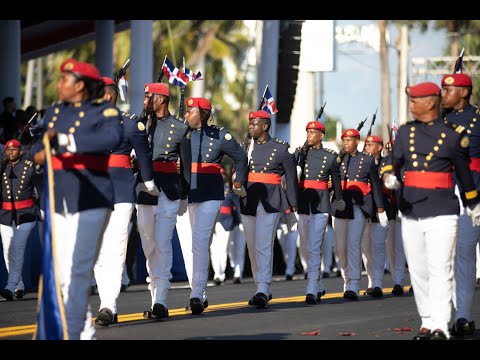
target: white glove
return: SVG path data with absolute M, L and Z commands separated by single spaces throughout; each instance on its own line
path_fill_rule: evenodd
M 302 174 L 302 169 L 301 167 L 297 165 L 296 167 L 297 173 L 297 177 L 299 180 Z
M 287 215 L 286 213 L 286 222 L 288 230 L 288 231 L 293 232 L 297 230 L 298 220 L 297 216 L 295 212 L 290 211 Z
M 247 194 L 245 189 L 243 185 L 240 188 L 232 187 L 232 191 L 240 197 L 245 197 Z
M 480 226 L 480 202 L 475 205 L 475 207 L 471 210 L 467 205 L 466 211 L 468 216 L 469 215 L 471 217 L 473 226 Z
M 384 178 L 384 184 L 386 188 L 392 190 L 396 190 L 400 188 L 401 186 L 401 185 L 396 176 L 391 174 L 386 174 Z
M 149 180 L 144 182 L 145 188 L 146 189 L 142 191 L 144 191 L 150 195 L 155 196 L 161 195 L 160 194 L 160 190 L 158 190 L 157 186 L 153 180 Z
M 386 227 L 388 224 L 388 218 L 386 213 L 385 211 L 381 213 L 377 213 L 380 224 L 382 227 Z
M 344 211 L 346 206 L 345 202 L 342 198 L 341 200 L 336 200 L 335 205 L 336 210 L 340 211 Z
M 180 199 L 180 203 L 179 208 L 177 213 L 180 217 L 181 216 L 185 214 L 187 210 L 188 200 L 186 199 Z
M 141 191 L 144 191 L 145 193 L 146 189 L 145 184 L 143 182 L 139 182 L 141 183 L 138 183 L 135 189 L 136 191 L 137 197 Z

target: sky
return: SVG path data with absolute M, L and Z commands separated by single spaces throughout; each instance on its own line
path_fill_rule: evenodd
M 323 84 L 324 102 L 328 101 L 325 110 L 326 115 L 337 117 L 342 121 L 344 128 L 356 128 L 359 122 L 369 115 L 369 121 L 378 106 L 377 119 L 381 119 L 381 108 L 380 55 L 366 45 L 360 44 L 337 44 L 336 61 L 336 71 L 323 73 Z M 430 29 L 425 33 L 415 30 L 410 31 L 410 45 L 409 64 L 412 57 L 443 56 L 447 43 L 446 32 Z M 397 88 L 398 58 L 394 49 L 389 48 L 389 63 L 391 78 L 391 115 L 398 119 Z M 357 25 L 376 23 L 376 20 L 336 20 L 336 26 Z M 395 27 L 390 25 L 390 44 L 394 46 L 397 35 Z M 364 136 L 368 130 L 369 123 L 367 122 L 361 132 Z M 439 84 L 440 78 L 431 78 L 427 80 Z M 416 82 L 426 81 L 418 78 Z

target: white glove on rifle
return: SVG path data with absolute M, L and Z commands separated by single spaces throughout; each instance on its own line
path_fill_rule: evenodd
M 296 167 L 297 173 L 297 177 L 299 180 L 302 174 L 302 169 L 301 167 L 297 165 Z
M 335 201 L 335 206 L 336 210 L 340 211 L 344 211 L 346 207 L 345 201 L 342 199 L 338 200 Z
M 377 213 L 380 224 L 382 227 L 386 227 L 388 224 L 388 218 L 386 213 L 385 211 L 381 213 Z
M 247 194 L 245 189 L 243 185 L 239 188 L 237 188 L 234 186 L 232 187 L 232 191 L 240 197 L 245 197 Z
M 153 196 L 159 196 L 160 192 L 153 180 L 144 181 L 145 189 L 144 191 Z
M 384 178 L 384 184 L 386 188 L 392 190 L 396 190 L 400 188 L 401 186 L 401 185 L 396 176 L 391 174 L 386 174 Z
M 470 209 L 469 205 L 468 207 L 467 205 L 466 211 L 468 216 L 469 215 L 471 217 L 473 226 L 480 226 L 480 202 L 478 203 L 477 203 L 473 209 Z
M 180 199 L 180 203 L 179 208 L 177 214 L 180 216 L 184 215 L 186 212 L 187 211 L 188 199 Z

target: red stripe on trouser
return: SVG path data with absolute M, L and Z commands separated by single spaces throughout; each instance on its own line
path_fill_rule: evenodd
M 471 158 L 471 161 L 469 165 L 470 169 L 471 170 L 475 171 L 480 172 L 480 158 Z
M 220 209 L 220 213 L 223 214 L 228 214 L 228 215 L 232 213 L 232 209 L 230 207 L 226 206 L 221 206 Z

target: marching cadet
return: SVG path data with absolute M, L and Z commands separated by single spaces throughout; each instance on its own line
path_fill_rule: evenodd
M 458 225 L 455 256 L 454 275 L 455 290 L 453 300 L 456 311 L 453 332 L 461 336 L 474 334 L 475 325 L 471 315 L 475 287 L 476 261 L 475 247 L 480 242 L 480 227 L 473 225 L 471 220 L 467 213 L 465 199 L 462 194 L 463 205 L 460 210 Z M 442 79 L 442 86 L 441 105 L 445 111 L 443 119 L 466 129 L 469 140 L 470 170 L 477 190 L 480 190 L 480 128 L 477 123 L 480 118 L 480 109 L 470 104 L 470 99 L 472 92 L 472 80 L 466 73 L 444 75 Z M 461 187 L 458 191 L 463 194 Z
M 147 312 L 157 319 L 168 318 L 168 310 L 167 295 L 171 286 L 170 281 L 172 277 L 171 271 L 173 260 L 172 239 L 177 217 L 181 203 L 188 196 L 191 173 L 191 159 L 190 136 L 188 125 L 178 120 L 169 111 L 170 92 L 168 85 L 163 83 L 151 83 L 144 86 L 145 97 L 144 101 L 147 117 L 148 132 L 153 152 L 153 161 L 154 181 L 161 193 L 157 196 L 150 194 L 142 188 L 142 180 L 144 176 L 148 178 L 148 173 L 144 173 L 142 163 L 140 169 L 140 173 L 137 179 L 140 183 L 137 205 L 137 224 L 146 260 L 146 264 L 150 282 L 149 287 L 151 294 L 151 309 Z M 177 173 L 177 162 L 181 158 L 179 171 Z
M 356 150 L 360 140 L 360 133 L 355 129 L 346 129 L 341 137 L 343 143 L 342 156 L 345 152 L 345 157 L 338 155 L 337 160 L 341 165 L 340 170 L 342 184 L 343 196 L 346 206 L 344 210 L 336 209 L 334 202 L 332 209 L 334 217 L 333 224 L 336 240 L 336 248 L 342 275 L 344 280 L 344 298 L 352 300 L 358 300 L 358 296 L 361 276 L 361 237 L 367 217 L 372 217 L 377 213 L 381 226 L 387 227 L 388 219 L 383 207 L 382 184 L 378 174 L 378 167 L 370 154 Z
M 108 163 L 108 171 L 112 180 L 114 189 L 114 210 L 111 215 L 104 235 L 97 261 L 94 268 L 95 277 L 100 301 L 99 312 L 96 319 L 96 325 L 107 326 L 117 322 L 117 306 L 116 302 L 122 286 L 122 279 L 125 262 L 129 225 L 136 197 L 135 188 L 135 178 L 130 159 L 130 155 L 133 149 L 140 167 L 144 181 L 145 191 L 154 196 L 158 196 L 159 192 L 153 180 L 152 159 L 152 154 L 145 129 L 145 125 L 134 115 L 122 113 L 122 122 L 124 129 L 124 136 L 120 146 L 111 151 Z M 115 106 L 118 96 L 118 87 L 110 77 L 102 77 L 105 92 L 104 99 Z
M 249 112 L 249 121 L 248 132 L 250 140 L 246 148 L 249 154 L 247 186 L 247 196 L 241 200 L 241 213 L 252 271 L 256 287 L 256 294 L 250 299 L 249 304 L 261 308 L 265 308 L 271 298 L 271 292 L 270 285 L 272 280 L 273 252 L 274 239 L 279 219 L 281 213 L 289 210 L 293 212 L 297 212 L 297 199 L 298 195 L 294 149 L 289 147 L 289 144 L 269 135 L 271 124 L 270 114 L 264 110 Z M 286 186 L 286 191 L 282 189 L 281 178 L 285 174 Z
M 122 118 L 118 110 L 102 98 L 104 93 L 104 84 L 100 77 L 98 69 L 89 63 L 79 62 L 73 59 L 67 59 L 60 65 L 61 76 L 57 83 L 57 92 L 59 100 L 47 109 L 44 117 L 45 123 L 42 134 L 46 131 L 53 147 L 52 166 L 54 173 L 55 214 L 52 214 L 55 222 L 54 235 L 57 239 L 55 243 L 56 263 L 59 269 L 60 285 L 64 304 L 69 339 L 95 339 L 95 329 L 92 323 L 88 297 L 93 270 L 97 259 L 104 231 L 108 222 L 114 201 L 114 191 L 108 171 L 108 162 L 111 149 L 116 149 L 121 143 L 123 136 Z M 43 166 L 45 159 L 45 154 L 40 137 L 34 145 L 35 163 Z M 91 324 L 89 331 L 82 331 L 87 324 Z
M 304 146 L 299 151 L 299 164 L 301 173 L 299 181 L 299 194 L 298 211 L 299 215 L 298 228 L 301 239 L 300 241 L 307 244 L 308 255 L 307 260 L 308 278 L 305 301 L 309 304 L 318 304 L 324 291 L 321 281 L 322 276 L 321 267 L 321 250 L 331 208 L 330 203 L 330 195 L 327 182 L 331 179 L 337 211 L 345 209 L 345 203 L 342 196 L 342 188 L 340 179 L 339 164 L 336 160 L 338 155 L 335 151 L 323 147 L 322 141 L 325 134 L 325 127 L 320 121 L 310 121 L 306 127 L 306 134 L 307 140 Z
M 361 241 L 364 264 L 367 271 L 368 285 L 364 295 L 369 295 L 373 297 L 378 298 L 383 296 L 383 282 L 385 263 L 385 243 L 389 227 L 390 221 L 395 219 L 396 215 L 395 209 L 391 204 L 391 200 L 390 195 L 392 191 L 382 186 L 382 191 L 384 208 L 389 221 L 388 226 L 382 226 L 379 222 L 375 215 L 367 220 L 364 227 Z M 365 138 L 365 152 L 371 154 L 378 166 L 378 176 L 381 178 L 380 171 L 384 163 L 381 153 L 383 149 L 383 141 L 381 137 L 373 135 Z
M 394 209 L 395 215 L 394 221 L 389 218 L 388 230 L 385 242 L 386 242 L 386 250 L 389 261 L 389 269 L 394 285 L 391 293 L 395 296 L 400 296 L 404 294 L 403 284 L 406 270 L 406 261 L 401 230 L 401 215 L 398 210 L 398 202 L 396 193 L 384 187 L 383 190 L 386 195 L 386 210 L 389 206 Z M 387 143 L 385 147 L 390 149 L 387 155 L 383 157 L 380 166 L 380 174 L 383 178 L 387 174 L 393 170 L 393 160 L 390 143 Z M 387 216 L 391 216 L 388 209 L 387 211 Z M 386 193 L 386 191 L 390 191 L 390 193 Z
M 2 204 L 0 212 L 0 232 L 2 240 L 5 263 L 8 274 L 8 278 L 6 287 L 0 291 L 1 296 L 10 301 L 16 298 L 22 298 L 25 292 L 25 288 L 22 279 L 22 272 L 26 245 L 30 234 L 35 225 L 36 217 L 34 187 L 32 179 L 35 172 L 32 161 L 28 160 L 22 156 L 23 152 L 19 140 L 11 140 L 6 142 L 6 159 L 2 163 L 0 176 L 2 177 Z
M 459 211 L 459 202 L 454 192 L 453 169 L 461 186 L 468 212 L 474 225 L 480 225 L 480 207 L 478 194 L 469 167 L 469 139 L 464 127 L 443 120 L 440 115 L 440 96 L 441 90 L 435 83 L 426 82 L 406 87 L 406 92 L 409 97 L 409 110 L 415 120 L 400 127 L 393 150 L 394 166 L 394 174 L 385 177 L 386 188 L 395 189 L 400 187 L 401 169 L 404 168 L 403 186 L 399 200 L 399 208 L 402 213 L 402 231 L 404 246 L 418 312 L 421 318 L 420 332 L 413 338 L 417 340 L 443 340 L 449 338 L 448 323 L 451 317 L 453 274 L 453 257 Z
M 191 183 L 186 214 L 181 215 L 177 227 L 180 243 L 184 257 L 187 274 L 192 274 L 191 279 L 190 309 L 193 314 L 201 314 L 208 305 L 206 294 L 209 264 L 209 251 L 211 235 L 221 204 L 224 199 L 224 183 L 220 172 L 223 156 L 227 155 L 233 160 L 235 167 L 235 178 L 232 189 L 238 196 L 245 196 L 245 190 L 242 184 L 245 178 L 246 166 L 246 156 L 240 145 L 225 128 L 208 124 L 212 107 L 210 101 L 204 98 L 192 98 L 187 98 L 185 118 L 191 130 L 192 172 Z
M 230 264 L 234 272 L 234 278 L 233 283 L 238 284 L 242 281 L 244 266 L 245 250 L 246 244 L 240 217 L 240 201 L 238 196 L 231 191 L 232 184 L 231 180 L 226 181 L 227 178 L 231 179 L 231 177 L 226 177 L 224 168 L 222 168 L 221 173 L 225 178 L 225 200 L 222 202 L 215 227 L 215 231 L 212 236 L 212 241 L 210 247 L 210 255 L 212 267 L 214 274 L 214 280 L 215 284 L 219 285 L 225 281 L 225 273 L 227 261 L 227 255 L 230 260 Z

